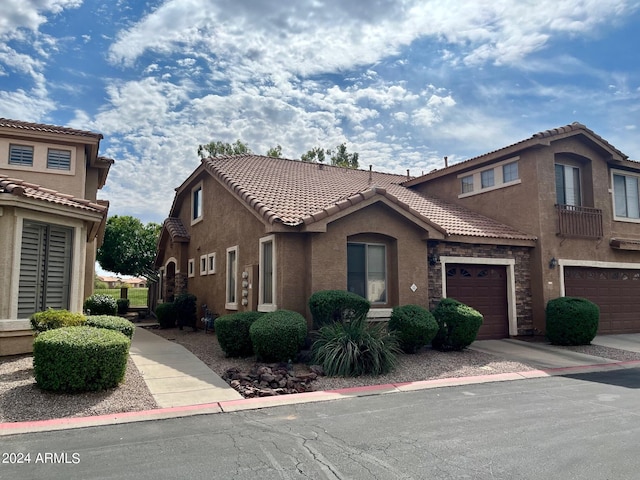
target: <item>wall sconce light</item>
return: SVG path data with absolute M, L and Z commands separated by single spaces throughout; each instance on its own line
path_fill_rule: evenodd
M 433 253 L 428 255 L 428 261 L 430 266 L 435 266 L 439 261 L 439 259 L 437 255 Z
M 550 261 L 549 262 L 549 268 L 551 269 L 555 269 L 558 263 L 555 257 L 552 257 Z

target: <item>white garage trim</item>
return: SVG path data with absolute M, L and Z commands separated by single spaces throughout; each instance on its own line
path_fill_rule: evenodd
M 558 262 L 560 281 L 560 296 L 565 297 L 564 267 L 581 267 L 617 269 L 631 269 L 640 270 L 640 263 L 618 262 L 611 262 L 595 261 L 581 260 L 559 259 Z
M 507 280 L 507 305 L 509 328 L 509 335 L 514 336 L 518 336 L 517 326 L 517 322 L 515 276 L 515 259 L 501 258 L 467 257 L 441 256 L 440 258 L 442 277 L 442 298 L 446 298 L 446 280 L 447 264 L 466 264 L 506 266 Z

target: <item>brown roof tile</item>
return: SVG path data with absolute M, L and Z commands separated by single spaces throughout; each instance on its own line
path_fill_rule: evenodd
M 202 159 L 204 168 L 237 195 L 249 208 L 253 208 L 268 223 L 281 223 L 289 226 L 308 225 L 358 204 L 376 195 L 384 197 L 420 220 L 428 223 L 446 235 L 459 235 L 509 239 L 535 240 L 531 236 L 464 208 L 419 193 L 401 185 L 407 176 L 372 171 L 349 169 L 313 163 L 253 155 L 240 155 Z
M 80 136 L 91 137 L 99 140 L 103 138 L 102 134 L 94 132 L 75 129 L 66 127 L 21 121 L 3 118 L 0 118 L 0 127 L 10 128 L 24 130 L 45 132 L 48 133 L 63 134 Z
M 105 214 L 108 209 L 108 203 L 99 201 L 95 202 L 85 199 L 79 198 L 34 184 L 0 174 L 0 194 L 7 194 L 34 199 L 94 212 Z
M 172 241 L 183 242 L 188 242 L 190 238 L 190 235 L 180 219 L 175 217 L 168 217 L 164 222 L 164 226 L 168 232 L 172 240 Z

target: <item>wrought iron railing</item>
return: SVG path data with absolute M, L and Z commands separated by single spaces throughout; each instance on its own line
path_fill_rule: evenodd
M 603 233 L 602 210 L 594 208 L 560 204 L 555 205 L 557 213 L 557 232 L 558 236 L 571 237 L 595 238 L 598 239 L 603 237 Z

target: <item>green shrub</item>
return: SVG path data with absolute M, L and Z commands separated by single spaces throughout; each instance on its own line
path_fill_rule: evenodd
M 312 353 L 314 362 L 322 366 L 326 375 L 350 377 L 368 374 L 377 375 L 389 372 L 397 365 L 397 353 L 401 352 L 395 335 L 387 331 L 386 326 L 381 323 L 369 323 L 364 315 L 360 316 L 348 322 L 337 322 L 321 327 L 316 334 L 316 339 L 312 346 Z
M 414 353 L 422 347 L 431 343 L 439 329 L 438 324 L 432 314 L 426 309 L 417 305 L 403 305 L 394 307 L 388 324 L 389 331 L 395 332 L 399 342 L 400 348 L 406 353 Z
M 197 308 L 196 304 L 197 298 L 194 294 L 184 293 L 177 296 L 174 302 L 177 324 L 180 330 L 182 330 L 184 325 L 197 330 L 196 322 L 197 320 Z
M 599 307 L 587 299 L 574 297 L 561 297 L 548 301 L 546 308 L 546 336 L 552 344 L 563 345 L 589 345 L 596 335 L 599 324 Z
M 286 310 L 280 310 L 263 315 L 253 322 L 249 330 L 254 352 L 260 360 L 268 362 L 295 360 L 299 351 L 304 344 L 307 333 L 307 324 L 305 318 L 299 313 Z
M 131 322 L 123 318 L 116 316 L 87 316 L 85 325 L 88 326 L 98 328 L 103 328 L 118 331 L 126 336 L 130 339 L 132 339 L 135 329 L 135 325 Z
M 432 312 L 438 324 L 439 329 L 432 342 L 433 347 L 440 350 L 462 350 L 471 344 L 476 338 L 480 327 L 483 321 L 483 317 L 478 311 L 451 298 L 443 298 Z
M 323 326 L 337 321 L 342 322 L 351 320 L 367 314 L 371 306 L 368 300 L 354 293 L 341 290 L 324 290 L 313 293 L 309 300 L 309 306 L 313 319 L 313 328 L 317 329 Z
M 264 314 L 260 312 L 250 311 L 226 315 L 219 317 L 214 320 L 214 327 L 219 344 L 227 357 L 246 357 L 250 356 L 254 353 L 250 335 L 250 328 L 253 323 Z
M 38 333 L 53 329 L 69 326 L 79 326 L 84 324 L 85 320 L 85 316 L 80 313 L 74 313 L 67 310 L 59 310 L 47 309 L 49 310 L 35 313 L 30 317 L 31 328 Z
M 157 318 L 159 324 L 161 329 L 174 328 L 176 325 L 176 309 L 174 303 L 161 303 L 156 306 L 155 314 Z
M 117 315 L 117 303 L 116 299 L 109 295 L 101 294 L 94 294 L 85 300 L 83 308 L 88 315 Z
M 77 327 L 65 327 L 44 332 L 34 339 L 33 349 L 34 376 L 39 387 L 45 390 L 64 392 L 72 392 L 101 390 L 117 386 L 125 377 L 130 340 L 120 332 L 99 328 L 81 326 Z
M 119 315 L 126 314 L 129 308 L 130 304 L 130 300 L 127 298 L 121 298 L 116 300 L 117 304 L 117 312 Z

